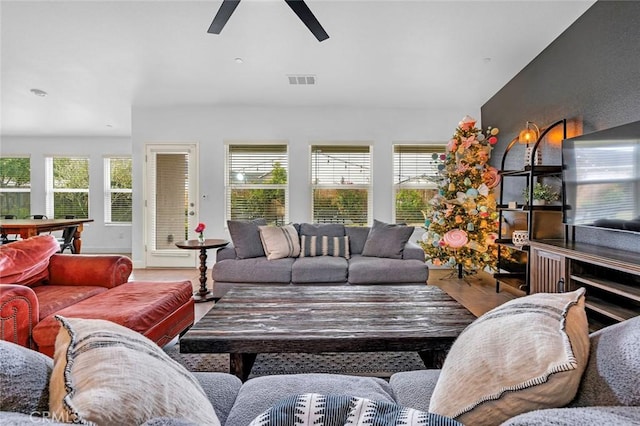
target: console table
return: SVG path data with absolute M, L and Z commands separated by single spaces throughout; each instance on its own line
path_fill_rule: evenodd
M 215 299 L 213 293 L 208 289 L 206 284 L 207 278 L 206 273 L 207 269 L 206 262 L 208 249 L 217 249 L 225 246 L 229 244 L 229 241 L 221 239 L 206 239 L 202 242 L 195 240 L 191 240 L 175 243 L 178 248 L 192 250 L 200 250 L 200 268 L 200 289 L 194 294 L 193 298 L 195 303 L 210 301 Z

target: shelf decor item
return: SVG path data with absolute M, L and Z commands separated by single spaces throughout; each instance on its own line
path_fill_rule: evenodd
M 528 231 L 521 230 L 517 230 L 512 232 L 512 241 L 515 246 L 520 248 L 529 243 L 529 235 Z
M 496 169 L 489 164 L 490 153 L 498 140 L 499 129 L 489 127 L 485 130 L 475 127 L 476 120 L 466 115 L 458 124 L 455 133 L 448 143 L 443 168 L 439 171 L 438 192 L 430 201 L 431 209 L 425 215 L 425 233 L 419 242 L 425 251 L 426 259 L 431 261 L 434 265 L 451 267 L 459 278 L 487 268 L 494 269 L 497 264 L 497 253 L 498 247 L 495 242 L 498 236 L 496 201 L 493 188 L 497 186 L 501 178 Z
M 559 200 L 559 194 L 552 186 L 538 182 L 535 182 L 533 189 L 533 200 L 532 205 L 544 205 L 549 202 L 553 202 Z M 529 201 L 529 186 L 523 189 L 522 195 L 526 203 Z
M 540 136 L 540 129 L 534 122 L 527 121 L 524 129 L 519 133 L 518 142 L 522 144 L 526 144 L 524 163 L 525 166 L 529 166 L 532 164 L 538 165 L 542 164 L 542 156 L 541 147 L 538 147 L 535 153 L 535 158 L 531 158 L 534 157 L 535 144 Z

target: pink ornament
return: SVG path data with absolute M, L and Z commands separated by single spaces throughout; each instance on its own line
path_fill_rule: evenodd
M 459 248 L 464 246 L 468 241 L 468 237 L 466 232 L 458 229 L 453 229 L 455 230 L 448 231 L 443 237 L 444 242 L 451 248 Z
M 493 167 L 489 167 L 483 174 L 483 180 L 488 187 L 492 188 L 496 187 L 499 183 L 501 179 L 497 169 Z
M 493 136 L 491 136 L 488 140 L 489 144 L 494 145 L 498 142 L 498 141 L 497 137 Z

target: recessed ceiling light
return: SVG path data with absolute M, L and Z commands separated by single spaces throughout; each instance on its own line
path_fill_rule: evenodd
M 34 89 L 30 89 L 30 92 L 35 95 L 41 97 L 45 97 L 49 94 L 48 93 L 40 89 L 32 88 Z
M 483 58 L 483 61 L 486 63 L 488 63 L 492 61 L 492 58 L 490 57 L 487 57 Z
M 106 127 L 111 128 L 113 128 L 113 125 L 111 124 L 106 124 Z
M 244 62 L 242 58 L 238 57 L 237 57 L 233 60 L 238 64 L 242 64 Z

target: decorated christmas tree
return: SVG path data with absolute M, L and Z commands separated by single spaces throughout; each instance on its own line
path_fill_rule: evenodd
M 493 191 L 500 181 L 498 170 L 488 164 L 493 147 L 497 142 L 498 128 L 489 127 L 484 131 L 475 127 L 476 120 L 466 115 L 459 123 L 454 135 L 448 143 L 444 163 L 440 166 L 439 191 L 430 202 L 432 208 L 425 215 L 425 225 L 426 231 L 420 243 L 425 251 L 427 260 L 431 260 L 434 265 L 444 265 L 457 269 L 459 278 L 463 278 L 463 273 L 471 274 L 488 267 L 495 270 L 497 262 L 498 247 L 495 243 L 498 227 L 495 197 Z

